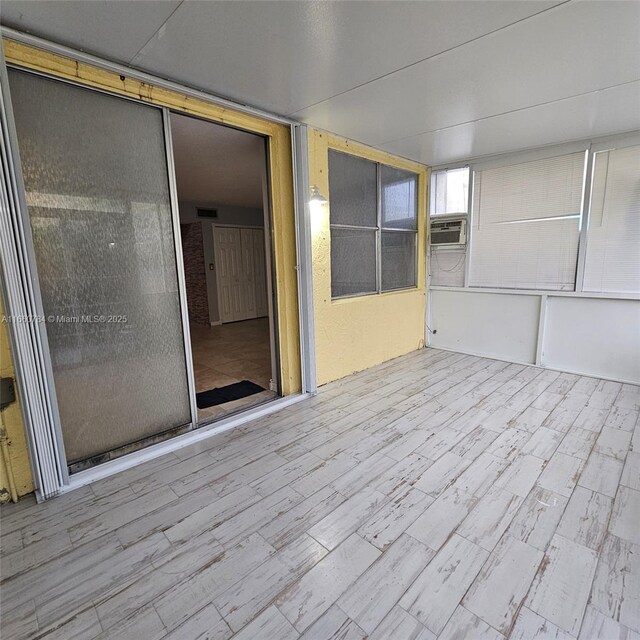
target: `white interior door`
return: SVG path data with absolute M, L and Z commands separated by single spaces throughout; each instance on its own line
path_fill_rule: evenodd
M 242 311 L 243 319 L 248 319 L 257 317 L 256 310 L 256 292 L 254 266 L 255 262 L 253 236 L 254 229 L 246 228 L 241 228 L 240 232 L 242 252 L 242 270 L 241 274 L 242 284 Z
M 254 262 L 254 279 L 256 307 L 256 317 L 263 317 L 268 315 L 267 281 L 266 274 L 265 245 L 264 233 L 262 229 L 252 229 L 252 238 Z
M 243 267 L 242 250 L 240 228 L 216 227 L 214 233 L 214 249 L 216 264 L 220 320 L 224 322 L 231 322 L 244 319 L 243 296 L 244 283 L 242 277 Z
M 223 323 L 249 319 L 269 315 L 265 257 L 264 234 L 262 229 L 217 226 L 214 230 L 214 250 L 216 263 L 220 319 Z

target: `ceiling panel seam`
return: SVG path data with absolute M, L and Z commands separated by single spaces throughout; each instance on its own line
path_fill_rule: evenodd
M 160 26 L 148 39 L 144 44 L 129 61 L 128 64 L 134 66 L 138 57 L 142 55 L 145 50 L 149 46 L 151 42 L 155 41 L 155 40 L 158 35 L 165 27 L 169 21 L 182 6 L 186 0 L 181 0 L 180 2 Z
M 494 114 L 433 129 L 420 131 L 407 136 L 404 136 L 383 141 L 377 144 L 384 145 L 415 138 L 420 136 L 443 131 L 500 117 L 520 112 L 569 100 L 602 92 L 624 86 L 640 83 L 640 78 L 597 89 L 590 91 L 530 105 Z
M 564 0 L 552 6 L 498 28 L 454 46 L 448 48 L 394 70 L 372 79 L 330 96 L 324 99 L 308 105 L 288 114 L 288 117 L 294 118 L 302 112 L 358 89 L 386 78 L 410 68 L 446 54 L 487 37 L 531 19 L 535 18 L 543 14 L 575 1 L 576 0 Z

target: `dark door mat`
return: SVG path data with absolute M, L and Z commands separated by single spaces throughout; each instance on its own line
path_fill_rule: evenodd
M 263 387 L 247 380 L 222 387 L 202 392 L 196 394 L 197 408 L 202 409 L 236 400 L 265 391 Z

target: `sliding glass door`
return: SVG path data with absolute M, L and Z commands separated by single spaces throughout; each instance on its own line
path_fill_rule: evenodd
M 160 109 L 17 70 L 10 70 L 9 77 L 40 287 L 65 450 L 68 464 L 90 459 L 192 422 L 189 391 L 162 113 Z

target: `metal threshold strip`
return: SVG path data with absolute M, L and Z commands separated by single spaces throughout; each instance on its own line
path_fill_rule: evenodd
M 278 398 L 257 407 L 210 424 L 171 439 L 167 440 L 86 470 L 74 474 L 69 477 L 69 483 L 62 486 L 59 493 L 60 495 L 114 475 L 180 449 L 184 448 L 276 412 L 286 407 L 302 401 L 312 395 L 308 393 L 298 393 L 282 398 Z

